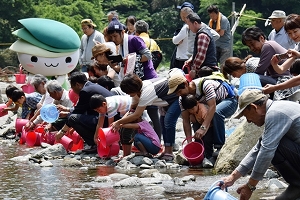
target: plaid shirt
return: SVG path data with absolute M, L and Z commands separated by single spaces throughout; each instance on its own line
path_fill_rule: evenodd
M 42 95 L 36 92 L 28 94 L 25 93 L 26 100 L 25 101 L 22 106 L 22 111 L 21 116 L 24 120 L 28 114 L 33 111 L 37 108 L 37 104 L 38 104 L 42 97 Z
M 194 70 L 198 71 L 200 68 L 206 57 L 206 53 L 210 42 L 210 37 L 203 33 L 201 33 L 198 35 L 197 48 L 197 53 L 195 57 L 191 66 L 191 69 Z

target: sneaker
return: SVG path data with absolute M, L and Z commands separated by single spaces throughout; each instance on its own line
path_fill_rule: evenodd
M 212 163 L 209 159 L 205 158 L 204 158 L 202 162 L 202 167 L 205 168 L 213 168 L 214 165 Z
M 285 191 L 275 198 L 275 200 L 292 200 L 299 199 L 300 197 L 300 193 L 299 186 L 289 185 Z
M 93 146 L 92 146 L 88 149 L 84 149 L 81 151 L 87 154 L 92 154 L 97 153 L 97 146 L 95 145 Z

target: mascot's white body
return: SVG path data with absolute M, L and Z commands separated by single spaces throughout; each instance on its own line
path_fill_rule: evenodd
M 13 34 L 19 37 L 17 41 L 11 45 L 10 49 L 16 52 L 20 63 L 25 70 L 33 74 L 41 74 L 47 77 L 55 77 L 65 89 L 69 89 L 69 84 L 67 80 L 67 74 L 75 68 L 79 59 L 79 53 L 80 39 L 75 31 L 71 27 L 56 21 L 47 19 L 35 18 L 30 18 L 28 19 L 18 20 L 26 27 L 13 32 Z M 61 32 L 57 31 L 58 29 L 52 26 L 62 27 Z

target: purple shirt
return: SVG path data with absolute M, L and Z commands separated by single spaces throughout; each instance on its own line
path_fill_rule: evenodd
M 280 76 L 290 75 L 290 74 L 289 70 L 281 74 L 278 74 L 273 68 L 271 64 L 271 59 L 273 55 L 278 54 L 286 53 L 288 51 L 276 42 L 274 41 L 266 41 L 263 45 L 261 51 L 259 63 L 256 69 L 255 73 L 262 75 L 264 75 L 266 71 L 267 75 L 267 76 L 271 76 L 273 78 L 282 77 Z M 282 62 L 281 62 L 278 64 L 282 64 Z
M 160 142 L 159 138 L 157 134 L 149 122 L 144 120 L 144 121 L 139 122 L 138 124 L 140 128 L 138 131 L 138 134 L 142 134 L 146 136 L 146 137 L 150 139 L 155 146 L 160 147 Z
M 128 35 L 128 49 L 129 53 L 135 53 L 140 54 L 139 52 L 142 50 L 147 48 L 144 42 L 140 37 L 132 35 Z M 157 78 L 158 76 L 153 66 L 152 60 L 151 59 L 143 63 L 144 71 L 144 75 L 143 80 L 151 79 L 153 78 Z

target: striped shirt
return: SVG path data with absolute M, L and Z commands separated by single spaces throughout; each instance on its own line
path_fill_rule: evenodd
M 37 105 L 41 99 L 42 97 L 42 95 L 36 92 L 34 92 L 29 94 L 25 93 L 25 95 L 26 99 L 22 106 L 22 111 L 21 115 L 22 119 L 25 119 L 28 114 L 37 109 Z
M 223 85 L 220 86 L 221 83 L 219 81 L 213 80 L 207 80 L 203 82 L 203 94 L 201 94 L 202 89 L 200 88 L 199 87 L 200 78 L 198 79 L 191 80 L 195 83 L 196 87 L 196 96 L 197 98 L 201 97 L 199 101 L 199 102 L 204 103 L 205 103 L 215 97 L 216 101 L 220 101 L 226 98 L 228 94 L 228 93 L 226 89 Z
M 121 117 L 126 114 L 127 111 L 129 111 L 131 105 L 132 99 L 129 95 L 125 95 L 123 96 L 119 95 L 115 95 L 115 96 L 106 97 L 107 107 L 107 117 L 110 118 L 116 116 L 119 112 Z

